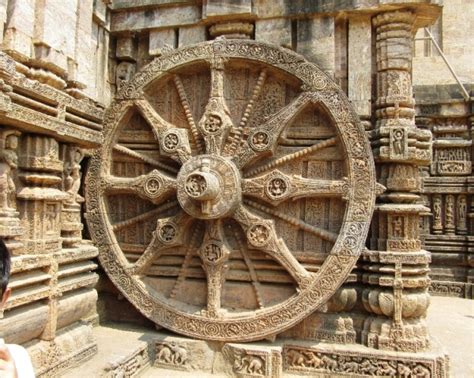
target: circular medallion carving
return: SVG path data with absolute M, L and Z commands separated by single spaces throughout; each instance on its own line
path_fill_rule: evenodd
M 146 181 L 144 187 L 146 193 L 152 197 L 159 195 L 160 190 L 161 186 L 161 182 L 156 178 L 152 177 L 147 180 Z
M 173 132 L 169 132 L 163 136 L 163 148 L 165 152 L 171 153 L 175 151 L 178 147 L 180 143 L 180 137 L 177 133 Z
M 346 279 L 364 247 L 375 201 L 375 175 L 372 155 L 366 135 L 345 95 L 318 67 L 290 51 L 251 40 L 216 40 L 171 51 L 154 60 L 133 78 L 117 95 L 104 116 L 104 143 L 92 159 L 88 170 L 86 190 L 87 221 L 93 239 L 100 247 L 99 259 L 107 274 L 128 300 L 147 317 L 170 330 L 192 337 L 230 342 L 252 341 L 277 334 L 299 323 L 331 297 Z M 130 141 L 130 134 L 136 131 L 139 117 L 139 128 L 150 127 L 143 135 L 160 135 L 159 145 L 154 139 Z M 323 264 L 307 256 L 326 254 Z
M 162 225 L 161 226 L 158 231 L 158 236 L 161 241 L 166 244 L 171 243 L 176 239 L 177 235 L 177 228 L 175 224 L 170 223 L 166 223 Z
M 212 113 L 208 115 L 206 119 L 203 127 L 206 132 L 210 134 L 215 134 L 220 132 L 223 124 L 221 117 L 218 115 Z
M 267 196 L 273 199 L 280 199 L 285 197 L 288 193 L 290 186 L 289 180 L 285 177 L 281 176 L 277 176 L 270 179 L 267 184 L 265 188 Z
M 267 225 L 263 224 L 256 224 L 252 226 L 251 226 L 247 232 L 247 236 L 250 244 L 254 246 L 259 247 L 265 246 L 268 242 L 270 237 L 271 231 L 269 227 Z
M 270 137 L 266 131 L 256 131 L 251 134 L 249 138 L 249 143 L 252 148 L 256 151 L 262 151 L 268 148 L 270 141 Z

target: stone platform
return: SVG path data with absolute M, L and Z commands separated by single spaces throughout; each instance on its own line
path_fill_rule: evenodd
M 277 376 L 281 373 L 277 370 L 282 367 L 284 377 L 307 375 L 316 376 L 320 374 L 315 370 L 319 363 L 323 366 L 330 366 L 333 359 L 340 354 L 346 356 L 345 364 L 350 368 L 351 358 L 355 351 L 360 355 L 371 353 L 373 357 L 382 362 L 379 368 L 390 369 L 390 361 L 394 359 L 408 361 L 410 356 L 400 353 L 392 353 L 376 352 L 360 346 L 354 346 L 314 344 L 310 346 L 303 343 L 289 340 L 272 343 L 264 342 L 248 344 L 229 344 L 211 343 L 191 340 L 174 336 L 170 333 L 142 328 L 125 324 L 113 323 L 96 327 L 94 331 L 99 345 L 99 353 L 87 363 L 66 373 L 64 377 L 72 378 L 88 376 L 97 377 L 135 376 L 140 377 L 172 377 L 199 376 L 203 377 L 246 376 Z M 450 357 L 450 375 L 454 377 L 474 377 L 474 366 L 470 362 L 474 349 L 474 300 L 433 297 L 427 320 L 436 345 L 441 345 Z M 314 364 L 312 368 L 304 367 L 305 355 L 291 352 L 299 347 L 314 349 Z M 440 355 L 439 350 L 432 353 L 419 353 L 419 360 L 436 360 L 435 355 Z M 337 367 L 334 365 L 332 376 L 338 376 Z M 244 369 L 247 373 L 235 373 Z M 248 374 L 249 369 L 257 374 Z M 286 356 L 285 361 L 281 360 L 282 356 Z M 265 358 L 267 353 L 271 358 Z M 351 376 L 362 376 L 357 374 Z

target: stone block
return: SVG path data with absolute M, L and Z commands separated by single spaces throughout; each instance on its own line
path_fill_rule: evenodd
M 94 3 L 93 14 L 97 22 L 103 25 L 105 25 L 107 20 L 107 1 L 105 0 L 96 0 L 98 1 L 94 1 Z
M 227 16 L 239 16 L 252 14 L 252 0 L 208 0 L 203 7 L 203 18 L 207 18 Z
M 180 47 L 206 41 L 206 30 L 205 26 L 199 25 L 195 25 L 197 26 L 185 27 L 179 29 L 179 39 L 178 46 Z
M 178 26 L 191 25 L 198 23 L 201 19 L 201 8 L 197 6 L 184 6 L 174 7 L 157 8 L 142 10 L 126 11 L 112 14 L 111 23 L 111 31 L 114 32 L 136 31 L 146 29 L 152 29 Z
M 369 117 L 371 113 L 372 66 L 371 63 L 371 22 L 369 17 L 364 18 L 350 19 L 349 24 L 348 59 L 348 96 L 359 116 Z
M 125 60 L 130 60 L 135 61 L 136 59 L 136 45 L 133 37 L 129 36 L 124 36 L 126 37 L 121 37 L 117 39 L 116 52 L 116 56 L 118 59 Z
M 35 23 L 34 34 L 35 44 L 39 43 L 47 45 L 68 57 L 74 57 L 76 38 L 77 8 L 77 0 L 65 0 L 58 2 L 52 1 L 38 0 L 35 9 Z
M 292 41 L 291 34 L 291 20 L 283 18 L 276 19 L 271 19 L 257 20 L 255 23 L 255 40 L 279 45 L 285 47 L 291 48 Z
M 34 32 L 35 10 L 35 0 L 27 0 L 23 1 L 19 0 L 13 0 L 8 2 L 7 13 L 7 21 L 5 25 L 5 31 L 2 49 L 9 51 L 9 53 L 18 58 L 25 60 L 32 56 L 32 40 Z
M 310 61 L 315 63 L 324 71 L 331 76 L 334 76 L 335 70 L 335 21 L 333 17 L 320 17 L 318 18 L 297 20 L 297 52 L 302 54 Z
M 162 54 L 162 50 L 165 46 L 169 46 L 173 48 L 175 47 L 177 42 L 176 39 L 176 34 L 174 29 L 164 29 L 162 30 L 150 31 L 149 38 L 149 48 L 148 53 L 152 56 L 158 56 Z

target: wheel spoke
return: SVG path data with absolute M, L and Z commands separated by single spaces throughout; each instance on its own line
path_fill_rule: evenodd
M 140 160 L 155 167 L 157 167 L 165 170 L 168 172 L 175 174 L 178 172 L 176 168 L 173 167 L 155 159 L 149 157 L 141 153 L 135 151 L 124 146 L 118 144 L 114 146 L 114 150 L 129 156 Z
M 275 226 L 273 221 L 268 219 L 263 218 L 248 210 L 245 206 L 241 205 L 236 211 L 233 216 L 235 220 L 239 222 L 247 236 L 247 241 L 250 247 L 262 250 L 280 263 L 291 275 L 298 285 L 300 290 L 306 288 L 311 282 L 312 278 L 312 274 L 305 269 L 292 254 L 282 239 L 277 237 Z
M 190 264 L 197 248 L 197 240 L 199 235 L 203 228 L 199 225 L 195 225 L 192 230 L 192 234 L 186 248 L 184 260 L 181 266 L 178 276 L 169 296 L 171 299 L 175 298 L 178 293 L 182 287 L 186 279 Z
M 166 250 L 170 248 L 175 248 L 184 245 L 186 241 L 185 240 L 191 219 L 188 215 L 181 210 L 179 210 L 178 214 L 171 217 L 160 219 L 157 222 L 157 226 L 152 236 L 152 239 L 140 258 L 130 267 L 130 274 L 143 275 L 155 260 Z
M 235 164 L 240 168 L 244 167 L 249 163 L 264 155 L 272 154 L 276 148 L 280 134 L 300 112 L 308 103 L 312 101 L 312 97 L 307 92 L 303 92 L 289 104 L 276 113 L 262 125 L 255 128 L 249 133 L 246 144 L 244 144 L 238 154 L 234 159 Z
M 209 100 L 207 104 L 203 115 L 199 123 L 199 129 L 204 138 L 206 147 L 206 153 L 211 154 L 221 154 L 225 141 L 230 130 L 233 126 L 229 111 L 224 96 L 224 59 L 220 57 L 215 57 L 211 62 L 211 91 Z
M 190 159 L 191 155 L 191 150 L 189 142 L 188 133 L 187 129 L 177 128 L 171 128 L 160 134 L 159 144 L 160 142 L 160 150 L 162 155 L 167 156 L 179 162 L 184 163 Z
M 287 175 L 278 170 L 276 170 L 265 175 L 249 179 L 244 179 L 242 185 L 242 193 L 251 196 L 259 198 L 269 203 L 274 206 L 276 206 L 285 201 L 290 199 L 294 200 L 305 197 L 340 197 L 347 200 L 349 189 L 347 179 L 337 180 L 329 180 L 306 178 L 299 175 Z
M 199 254 L 203 263 L 203 268 L 206 273 L 207 281 L 207 310 L 203 312 L 209 317 L 214 318 L 218 317 L 221 313 L 221 299 L 222 289 L 225 278 L 225 274 L 228 268 L 226 264 L 230 255 L 230 251 L 225 242 L 222 228 L 222 224 L 220 220 L 212 220 L 207 222 L 206 231 L 202 245 L 199 250 Z
M 120 177 L 109 175 L 104 178 L 104 183 L 106 191 L 110 194 L 119 193 L 133 193 L 156 204 L 162 202 L 166 198 L 176 191 L 177 184 L 175 179 L 162 173 L 157 170 L 154 170 L 148 174 L 132 178 L 124 177 Z
M 158 215 L 163 212 L 168 210 L 178 205 L 178 201 L 171 201 L 167 202 L 156 208 L 145 212 L 141 214 L 126 220 L 116 223 L 112 225 L 112 230 L 115 232 L 120 231 L 120 230 L 131 226 L 137 223 L 142 222 Z
M 309 224 L 305 222 L 298 218 L 292 217 L 288 215 L 273 209 L 267 207 L 256 202 L 249 200 L 244 200 L 244 203 L 269 215 L 275 216 L 300 229 L 304 231 L 309 232 L 327 241 L 331 242 L 335 242 L 338 236 L 337 234 L 323 229 Z
M 178 75 L 174 75 L 173 77 L 175 85 L 177 89 L 187 120 L 193 137 L 193 141 L 196 147 L 197 153 L 203 152 L 203 148 L 200 135 L 198 130 L 193 116 L 191 111 L 191 107 L 188 100 L 185 90 L 180 77 Z
M 170 129 L 175 127 L 174 125 L 165 120 L 161 117 L 147 100 L 142 99 L 140 100 L 135 100 L 135 104 L 141 114 L 145 119 L 152 129 L 155 136 L 158 141 L 162 133 Z
M 324 148 L 336 145 L 337 141 L 337 137 L 333 137 L 324 141 L 322 141 L 291 154 L 286 155 L 282 157 L 268 163 L 246 173 L 244 177 L 251 177 L 271 170 L 283 164 L 291 162 L 293 160 L 300 159 L 305 156 L 315 152 Z
M 261 309 L 265 307 L 264 305 L 263 296 L 261 290 L 261 285 L 258 279 L 258 277 L 251 259 L 250 260 L 248 249 L 244 242 L 240 232 L 235 232 L 235 239 L 237 242 L 238 246 L 243 258 L 249 272 L 249 273 L 256 298 L 257 303 L 259 308 Z
M 254 106 L 260 94 L 267 76 L 267 70 L 263 69 L 260 73 L 259 77 L 253 91 L 251 98 L 248 103 L 245 109 L 244 113 L 240 122 L 238 126 L 234 128 L 231 132 L 232 135 L 229 137 L 229 141 L 224 152 L 224 156 L 232 156 L 238 148 L 241 142 L 243 133 L 244 133 L 249 119 Z
M 159 142 L 162 155 L 171 157 L 173 159 L 183 163 L 188 160 L 191 155 L 191 149 L 189 143 L 188 133 L 186 129 L 178 128 L 161 117 L 150 104 L 147 100 L 136 100 L 135 103 L 140 112 L 152 129 L 156 139 Z

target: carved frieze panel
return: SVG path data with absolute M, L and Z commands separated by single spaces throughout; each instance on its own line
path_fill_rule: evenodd
M 376 188 L 373 161 L 368 141 L 345 95 L 315 66 L 293 52 L 257 42 L 218 39 L 212 42 L 165 52 L 124 85 L 105 115 L 104 144 L 92 159 L 87 178 L 87 219 L 94 242 L 99 246 L 101 263 L 117 287 L 144 315 L 167 328 L 192 337 L 231 341 L 256 340 L 291 327 L 329 299 L 347 277 L 363 248 L 373 210 Z

